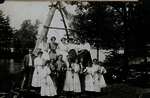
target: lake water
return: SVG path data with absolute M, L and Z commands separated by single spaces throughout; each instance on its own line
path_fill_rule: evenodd
M 23 66 L 22 61 L 23 60 L 8 59 L 0 59 L 0 91 L 8 91 L 15 85 L 16 87 L 16 83 L 19 87 L 19 84 L 17 84 L 21 82 L 22 75 L 22 71 L 21 70 Z

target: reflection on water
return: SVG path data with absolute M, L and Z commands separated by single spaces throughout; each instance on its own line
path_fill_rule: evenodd
M 12 84 L 12 82 L 17 81 L 19 80 L 16 80 L 18 78 L 19 79 L 21 70 L 23 66 L 22 61 L 22 60 L 7 59 L 0 59 L 0 90 L 7 90 L 11 88 Z

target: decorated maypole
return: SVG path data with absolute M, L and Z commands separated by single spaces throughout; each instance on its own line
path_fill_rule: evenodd
M 49 5 L 49 10 L 46 21 L 45 22 L 41 30 L 40 32 L 39 30 L 39 38 L 38 36 L 37 40 L 34 51 L 33 52 L 36 56 L 37 53 L 39 48 L 39 44 L 43 42 L 44 44 L 44 41 L 43 41 L 47 36 L 47 34 L 49 30 L 48 25 L 49 27 L 51 23 L 55 12 L 56 11 L 56 7 L 58 3 L 59 2 L 55 3 L 51 3 L 50 7 Z

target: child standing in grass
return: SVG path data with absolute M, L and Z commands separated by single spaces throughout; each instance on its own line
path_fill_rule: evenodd
M 41 93 L 40 91 L 41 96 L 53 96 L 57 95 L 56 88 L 53 81 L 52 80 L 51 75 L 50 77 L 51 71 L 49 67 L 48 68 L 49 63 L 47 60 L 46 62 L 43 66 L 42 64 L 42 67 L 39 74 L 40 74 L 41 86 Z
M 78 59 L 77 59 L 74 61 L 76 62 L 71 64 L 73 77 L 73 91 L 76 95 L 80 93 L 81 93 L 81 85 L 79 77 L 80 67 L 78 61 Z

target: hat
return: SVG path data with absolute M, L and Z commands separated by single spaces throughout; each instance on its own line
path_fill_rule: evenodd
M 52 35 L 51 40 L 54 39 L 56 40 L 56 38 L 57 37 L 53 36 Z

